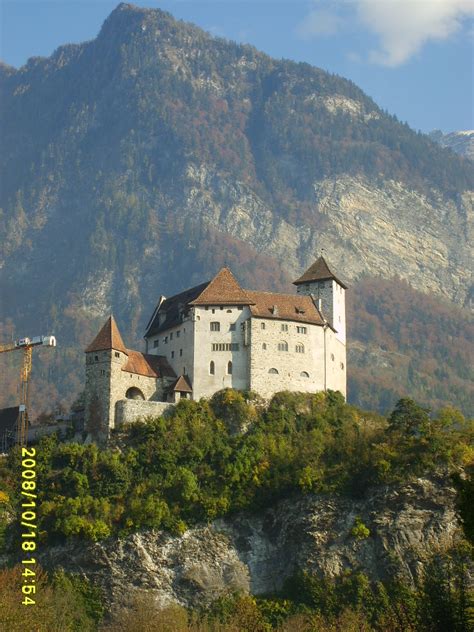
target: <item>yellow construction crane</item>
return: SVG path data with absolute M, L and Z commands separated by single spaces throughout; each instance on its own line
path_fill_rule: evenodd
M 56 347 L 56 340 L 54 336 L 48 336 L 39 336 L 31 338 L 22 338 L 12 342 L 4 344 L 0 344 L 0 353 L 8 352 L 18 350 L 23 350 L 24 354 L 20 375 L 21 376 L 20 385 L 20 400 L 19 413 L 16 431 L 16 443 L 21 446 L 25 446 L 27 442 L 28 426 L 28 400 L 29 380 L 32 364 L 32 348 L 36 346 L 41 346 Z

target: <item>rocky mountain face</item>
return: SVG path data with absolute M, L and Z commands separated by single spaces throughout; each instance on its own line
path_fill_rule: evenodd
M 41 564 L 50 568 L 61 566 L 67 571 L 83 574 L 102 587 L 110 606 L 125 605 L 141 592 L 151 594 L 161 604 L 178 603 L 188 606 L 198 606 L 211 601 L 223 593 L 235 590 L 261 594 L 273 593 L 281 589 L 285 580 L 303 570 L 328 578 L 336 577 L 345 571 L 363 569 L 372 580 L 389 579 L 398 571 L 409 581 L 419 578 L 424 562 L 433 554 L 454 544 L 460 538 L 460 528 L 455 510 L 455 492 L 443 476 L 418 479 L 399 487 L 376 489 L 361 501 L 333 496 L 308 496 L 283 501 L 257 515 L 240 515 L 205 526 L 190 529 L 182 537 L 154 531 L 138 533 L 121 540 L 110 539 L 99 543 L 72 542 L 50 547 L 41 553 Z M 357 516 L 370 531 L 368 537 L 359 539 L 351 533 Z
M 39 355 L 33 396 L 39 408 L 45 401 L 69 401 L 82 388 L 82 350 L 112 310 L 131 346 L 136 345 L 157 299 L 208 279 L 224 262 L 232 267 L 244 287 L 290 291 L 290 284 L 322 249 L 342 278 L 360 294 L 361 278 L 407 279 L 415 291 L 431 293 L 460 307 L 467 304 L 470 294 L 469 245 L 472 241 L 473 166 L 385 113 L 353 83 L 305 64 L 274 60 L 252 48 L 218 39 L 161 11 L 121 4 L 108 18 L 95 41 L 61 47 L 49 58 L 33 58 L 21 69 L 0 66 L 2 156 L 0 235 L 4 246 L 0 259 L 1 322 L 4 336 L 56 333 L 59 343 L 56 356 Z
M 434 130 L 429 135 L 430 138 L 442 146 L 449 148 L 460 155 L 470 159 L 470 160 L 474 160 L 474 130 L 455 131 L 450 133 L 444 134 L 439 130 Z

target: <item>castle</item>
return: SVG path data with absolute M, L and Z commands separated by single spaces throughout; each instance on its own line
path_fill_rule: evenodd
M 145 331 L 146 353 L 126 348 L 114 319 L 110 317 L 86 351 L 86 373 L 85 406 L 86 427 L 95 440 L 106 440 L 112 428 L 150 414 L 159 414 L 181 398 L 197 399 L 210 396 L 224 388 L 255 391 L 266 399 L 281 390 L 315 392 L 330 389 L 346 394 L 346 354 L 345 285 L 330 269 L 324 258 L 320 257 L 296 282 L 296 294 L 291 294 L 246 290 L 241 287 L 229 268 L 223 267 L 212 280 L 168 298 L 161 296 Z

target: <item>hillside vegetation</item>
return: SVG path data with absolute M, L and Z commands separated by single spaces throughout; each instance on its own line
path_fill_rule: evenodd
M 113 534 L 124 534 L 145 528 L 160 528 L 182 533 L 190 525 L 245 509 L 254 511 L 289 495 L 300 493 L 336 493 L 360 496 L 371 486 L 398 482 L 441 468 L 457 468 L 473 459 L 472 427 L 456 409 L 444 408 L 433 418 L 410 399 L 401 399 L 387 420 L 372 413 L 365 413 L 345 403 L 341 395 L 333 392 L 312 395 L 284 392 L 274 396 L 268 408 L 262 407 L 258 399 L 247 400 L 242 393 L 230 390 L 219 391 L 210 401 L 181 401 L 169 417 L 161 417 L 127 427 L 116 448 L 101 450 L 96 445 L 58 444 L 54 438 L 43 439 L 38 450 L 38 476 L 40 531 L 51 541 L 63 538 L 78 537 L 98 540 Z M 19 452 L 13 450 L 3 470 L 5 491 L 15 508 L 14 482 L 19 462 Z M 250 425 L 248 433 L 234 433 Z

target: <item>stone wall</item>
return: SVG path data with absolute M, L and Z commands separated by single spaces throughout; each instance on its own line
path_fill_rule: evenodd
M 248 348 L 244 347 L 243 328 L 243 323 L 250 315 L 249 307 L 225 306 L 209 306 L 207 307 L 195 307 L 195 335 L 193 389 L 193 398 L 210 397 L 216 392 L 224 388 L 232 388 L 240 390 L 248 389 L 249 385 L 248 370 Z M 212 344 L 239 344 L 238 350 L 230 351 L 212 351 Z M 211 331 L 211 322 L 219 322 L 219 331 Z M 210 373 L 210 362 L 214 361 L 214 375 Z M 232 362 L 232 374 L 228 373 L 228 362 Z
M 311 392 L 316 392 L 324 389 L 324 354 L 323 327 L 283 320 L 252 318 L 251 325 L 250 387 L 264 397 L 269 398 L 276 392 L 284 390 Z M 289 351 L 279 351 L 278 344 L 287 342 Z M 297 353 L 295 348 L 299 344 L 303 345 L 304 353 Z M 299 333 L 297 328 L 306 327 L 306 333 Z M 273 369 L 279 372 L 274 374 Z
M 175 406 L 172 403 L 138 400 L 123 399 L 115 402 L 115 423 L 116 427 L 131 423 L 145 417 L 150 416 L 157 417 L 162 415 L 171 410 Z

